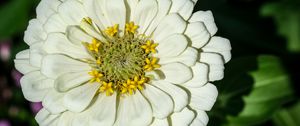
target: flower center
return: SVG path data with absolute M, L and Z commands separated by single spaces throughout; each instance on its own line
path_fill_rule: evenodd
M 100 33 L 106 39 L 102 40 L 99 40 L 95 38 L 90 42 L 83 42 L 84 45 L 89 53 L 93 58 L 88 60 L 88 62 L 92 68 L 92 71 L 88 73 L 92 76 L 91 82 L 97 82 L 102 86 L 98 89 L 100 93 L 105 92 L 107 96 L 111 95 L 115 92 L 122 94 L 128 94 L 132 95 L 137 90 L 143 90 L 145 85 L 151 78 L 147 77 L 145 72 L 153 70 L 160 67 L 158 63 L 158 59 L 152 56 L 153 53 L 157 53 L 155 48 L 159 46 L 150 39 L 144 35 L 141 35 L 137 33 L 138 26 L 133 23 L 135 22 L 131 22 L 126 24 L 125 32 L 121 36 L 118 24 L 108 28 Z M 92 26 L 92 20 L 88 18 L 82 20 L 86 22 Z

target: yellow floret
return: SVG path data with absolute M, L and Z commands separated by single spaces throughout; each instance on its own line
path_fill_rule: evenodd
M 126 26 L 126 32 L 129 33 L 135 34 L 138 28 L 138 25 L 135 25 L 134 22 L 129 22 L 131 23 L 127 23 Z
M 92 70 L 92 71 L 88 73 L 88 74 L 92 76 L 92 77 L 89 82 L 91 83 L 94 82 L 101 82 L 100 78 L 101 79 L 102 76 L 103 78 L 103 74 L 98 72 L 97 70 Z
M 158 68 L 162 67 L 158 64 L 158 59 L 157 58 L 153 58 L 151 61 L 149 58 L 145 58 L 147 59 L 145 60 L 146 62 L 146 66 L 145 64 L 144 69 L 147 71 L 151 71 L 157 68 Z
M 146 44 L 140 47 L 142 48 L 146 51 L 144 52 L 147 53 L 147 54 L 151 52 L 154 53 L 156 53 L 156 48 L 158 45 L 158 44 L 153 42 L 149 40 L 147 40 Z
M 103 86 L 101 86 L 99 91 L 102 92 L 106 92 L 107 97 L 108 96 L 111 96 L 114 92 L 112 85 L 113 85 L 112 82 L 106 83 L 108 82 L 103 82 L 102 85 Z
M 117 24 L 112 27 L 108 27 L 105 31 L 106 34 L 112 37 L 116 35 L 119 31 L 119 25 Z

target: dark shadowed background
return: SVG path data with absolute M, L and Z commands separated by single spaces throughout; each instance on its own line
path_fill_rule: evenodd
M 203 10 L 212 10 L 219 30 L 217 35 L 231 39 L 233 59 L 226 65 L 225 78 L 221 81 L 215 83 L 219 90 L 219 97 L 213 109 L 208 113 L 210 117 L 210 126 L 282 126 L 300 126 L 300 93 L 299 89 L 300 67 L 300 0 L 199 0 L 194 11 Z M 34 117 L 38 110 L 42 107 L 40 103 L 32 103 L 25 100 L 22 94 L 19 81 L 22 75 L 15 70 L 13 62 L 16 53 L 29 47 L 23 41 L 24 32 L 28 24 L 29 20 L 35 17 L 35 9 L 40 0 L 1 0 L 0 3 L 0 126 L 36 126 Z

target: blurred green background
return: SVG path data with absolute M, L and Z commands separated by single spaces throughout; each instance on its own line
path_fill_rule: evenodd
M 231 39 L 233 59 L 226 65 L 225 78 L 221 81 L 215 83 L 219 90 L 219 97 L 213 109 L 209 113 L 210 119 L 209 126 L 262 126 L 266 125 L 271 126 L 300 126 L 300 91 L 299 87 L 300 69 L 300 0 L 199 0 L 194 11 L 203 10 L 211 10 L 215 16 L 215 20 L 219 29 L 218 36 L 223 36 Z M 40 103 L 31 103 L 25 100 L 21 92 L 19 79 L 23 76 L 14 69 L 13 60 L 16 53 L 29 47 L 23 41 L 23 36 L 29 20 L 35 17 L 35 9 L 40 0 L 1 0 L 0 3 L 0 104 L 0 126 L 35 126 L 34 114 L 42 107 Z

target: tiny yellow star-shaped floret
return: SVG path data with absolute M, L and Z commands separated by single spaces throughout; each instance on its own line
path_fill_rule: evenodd
M 145 62 L 146 60 L 146 66 L 145 64 L 144 69 L 147 71 L 151 71 L 155 69 L 156 68 L 160 68 L 161 67 L 158 63 L 158 59 L 157 58 L 153 58 L 151 61 L 149 58 L 146 58 Z
M 92 70 L 92 71 L 88 73 L 88 74 L 92 76 L 92 77 L 89 82 L 91 83 L 94 82 L 99 82 L 100 84 L 101 80 L 100 80 L 102 76 L 103 78 L 103 74 L 99 72 L 96 70 Z
M 139 90 L 143 90 L 145 88 L 143 87 L 145 82 L 146 82 L 146 78 L 144 77 L 141 78 L 141 79 L 137 76 L 135 76 L 133 80 L 132 82 L 131 80 L 131 84 L 136 86 Z
M 135 85 L 131 84 L 131 80 L 129 79 L 128 78 L 127 82 L 122 84 L 122 89 L 121 90 L 122 94 L 124 94 L 128 92 L 130 95 L 133 95 L 134 92 L 137 88 Z
M 102 61 L 99 57 L 96 61 L 97 66 L 98 65 L 101 65 L 102 63 Z
M 99 90 L 101 91 L 99 92 L 106 92 L 107 97 L 108 96 L 111 96 L 114 92 L 112 85 L 112 82 L 106 83 L 108 82 L 103 82 L 102 85 Z
M 119 31 L 119 25 L 117 24 L 111 27 L 108 27 L 104 32 L 108 35 L 112 37 L 116 35 Z
M 141 46 L 141 49 L 142 47 L 145 51 L 146 54 L 147 52 L 147 54 L 151 52 L 154 53 L 156 53 L 156 49 L 155 49 L 158 45 L 159 44 L 152 42 L 154 41 L 148 40 L 147 40 L 145 45 Z
M 134 24 L 134 22 L 129 22 L 131 23 L 127 23 L 126 26 L 126 32 L 129 33 L 135 34 L 139 26 Z
M 88 44 L 88 49 L 91 51 L 93 51 L 97 53 L 99 52 L 99 48 L 101 44 L 99 40 L 98 42 L 98 40 L 94 38 L 92 41 L 92 43 Z

